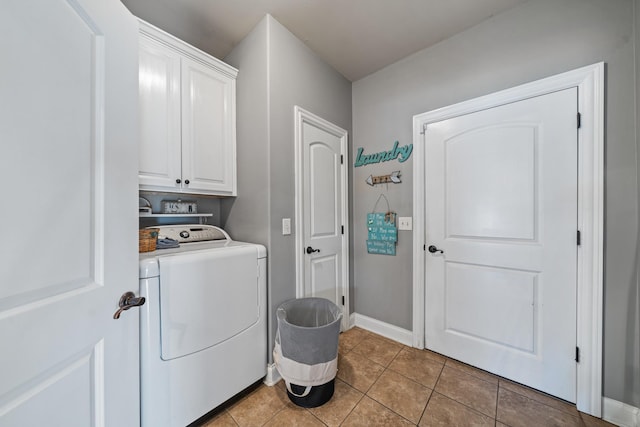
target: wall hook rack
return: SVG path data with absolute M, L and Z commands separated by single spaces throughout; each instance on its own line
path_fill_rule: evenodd
M 374 186 L 378 184 L 391 183 L 397 184 L 402 182 L 400 176 L 401 175 L 400 171 L 395 171 L 390 174 L 375 176 L 370 175 L 365 181 L 368 185 Z

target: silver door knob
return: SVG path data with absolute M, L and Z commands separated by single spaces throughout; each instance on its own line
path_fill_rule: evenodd
M 143 297 L 136 297 L 133 292 L 125 292 L 121 297 L 119 303 L 119 308 L 114 314 L 113 319 L 119 319 L 122 312 L 129 309 L 133 307 L 141 306 L 145 303 L 146 299 Z

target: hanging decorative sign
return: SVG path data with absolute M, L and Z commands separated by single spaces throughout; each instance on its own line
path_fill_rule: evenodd
M 396 225 L 396 214 L 391 211 L 386 213 L 367 213 L 368 238 L 367 241 L 367 252 L 373 254 L 396 255 L 397 230 Z
M 397 242 L 397 229 L 395 225 L 395 213 L 390 212 L 386 213 L 367 213 L 368 235 L 368 240 L 376 240 L 393 242 Z
M 401 163 L 406 161 L 410 157 L 413 148 L 413 144 L 409 144 L 404 146 L 399 146 L 399 142 L 395 141 L 392 149 L 388 151 L 384 151 L 372 154 L 364 154 L 364 148 L 360 147 L 357 152 L 356 159 L 354 166 L 355 167 L 389 161 L 397 159 Z
M 396 254 L 396 245 L 394 242 L 390 242 L 371 240 L 367 240 L 367 253 L 372 254 L 388 255 L 395 256 Z
M 390 183 L 401 183 L 400 175 L 400 171 L 395 171 L 390 174 L 386 175 L 374 176 L 370 175 L 365 181 L 369 185 L 373 186 L 377 184 Z

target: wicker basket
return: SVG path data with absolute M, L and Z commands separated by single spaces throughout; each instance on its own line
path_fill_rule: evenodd
M 139 253 L 147 252 L 156 251 L 156 245 L 159 229 L 155 228 L 148 229 L 139 229 Z

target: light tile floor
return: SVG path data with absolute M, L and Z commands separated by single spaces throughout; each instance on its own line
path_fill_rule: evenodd
M 354 328 L 341 334 L 339 344 L 338 371 L 334 395 L 328 403 L 317 408 L 308 409 L 300 408 L 289 401 L 282 381 L 272 388 L 261 384 L 239 399 L 235 399 L 211 414 L 211 418 L 200 423 L 204 427 L 297 426 L 493 426 L 497 427 L 544 426 L 606 426 L 611 424 L 577 411 L 576 406 L 432 352 L 410 348 L 359 328 Z

